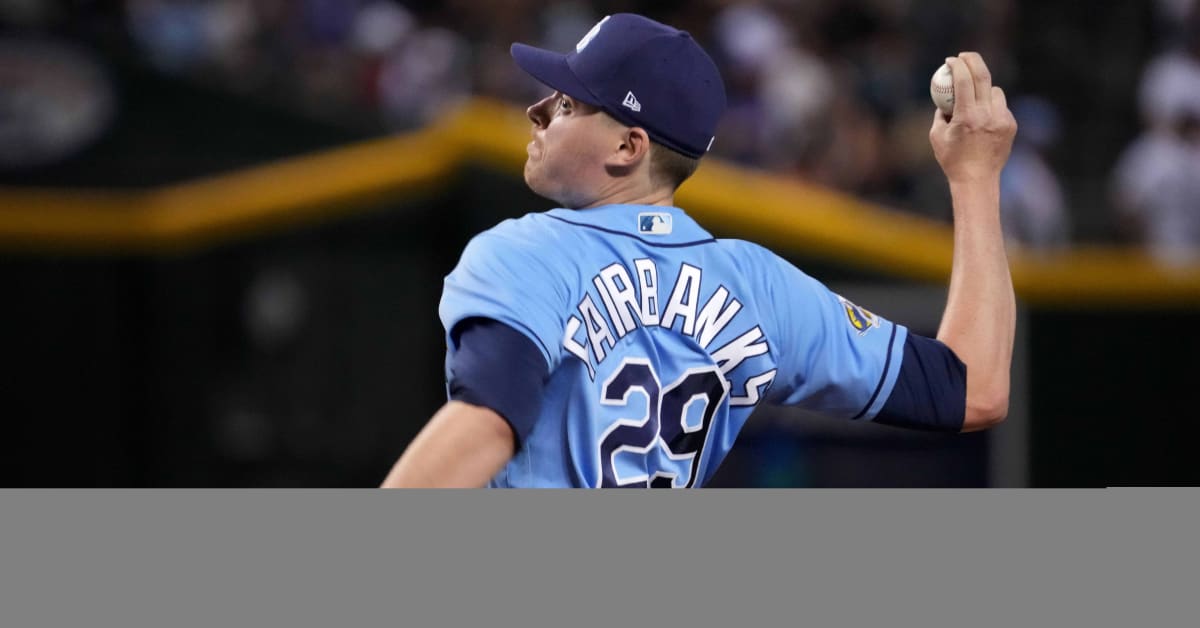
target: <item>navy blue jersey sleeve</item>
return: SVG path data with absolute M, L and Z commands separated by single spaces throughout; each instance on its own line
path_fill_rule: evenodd
M 911 333 L 906 338 L 898 378 L 887 401 L 874 420 L 879 423 L 918 430 L 945 432 L 960 432 L 965 418 L 966 388 L 966 366 L 949 347 L 937 340 Z
M 540 411 L 544 385 L 550 374 L 539 349 L 522 333 L 500 322 L 483 318 L 470 318 L 459 323 L 451 332 L 458 349 L 447 353 L 448 390 L 451 399 L 489 408 L 501 415 L 513 429 L 516 450 L 532 430 Z

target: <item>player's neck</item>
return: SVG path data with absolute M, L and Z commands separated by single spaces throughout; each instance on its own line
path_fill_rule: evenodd
M 674 195 L 673 190 L 659 187 L 651 190 L 617 189 L 601 195 L 596 200 L 576 208 L 581 210 L 610 205 L 641 205 L 674 207 Z

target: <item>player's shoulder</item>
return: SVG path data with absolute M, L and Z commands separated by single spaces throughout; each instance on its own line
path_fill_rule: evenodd
M 771 250 L 759 244 L 750 241 L 733 238 L 718 238 L 716 241 L 718 246 L 732 254 L 749 259 L 756 260 L 764 258 L 768 258 L 775 255 Z
M 550 230 L 554 221 L 547 219 L 547 212 L 531 212 L 522 216 L 506 219 L 479 233 L 476 237 L 517 240 Z
M 761 276 L 768 276 L 777 272 L 794 272 L 806 277 L 805 273 L 772 250 L 760 244 L 751 241 L 728 238 L 717 239 L 717 244 L 739 263 L 741 270 Z
M 483 254 L 508 253 L 538 256 L 547 250 L 548 239 L 555 237 L 556 223 L 546 217 L 545 212 L 534 212 L 520 217 L 506 219 L 474 236 L 468 244 L 467 253 Z

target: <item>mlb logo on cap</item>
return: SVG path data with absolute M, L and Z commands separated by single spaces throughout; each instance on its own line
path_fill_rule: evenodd
M 639 233 L 647 235 L 669 235 L 672 230 L 672 214 L 665 212 L 646 212 L 638 214 L 638 229 Z

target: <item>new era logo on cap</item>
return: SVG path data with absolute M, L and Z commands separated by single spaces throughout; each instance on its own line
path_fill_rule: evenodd
M 636 112 L 640 112 L 642 108 L 640 103 L 635 96 L 632 91 L 627 93 L 622 105 Z

